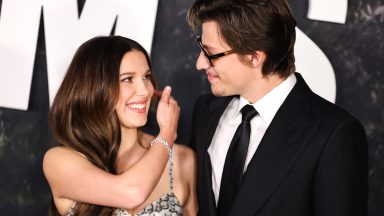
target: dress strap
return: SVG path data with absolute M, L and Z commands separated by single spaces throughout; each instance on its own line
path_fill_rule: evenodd
M 174 178 L 173 171 L 174 161 L 173 156 L 174 158 L 173 150 L 172 153 L 169 158 L 170 162 L 169 174 L 170 182 L 170 191 L 173 192 L 174 186 Z
M 66 215 L 67 216 L 73 216 L 75 214 L 75 210 L 77 206 L 77 202 L 75 201 L 71 207 L 69 209 Z

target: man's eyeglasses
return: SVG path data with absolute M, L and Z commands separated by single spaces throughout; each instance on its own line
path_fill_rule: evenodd
M 210 64 L 210 66 L 213 66 L 212 61 L 214 59 L 216 59 L 224 56 L 230 54 L 234 53 L 235 51 L 232 50 L 226 51 L 219 53 L 211 55 L 208 55 L 208 54 L 203 47 L 201 40 L 201 38 L 202 37 L 198 36 L 196 38 L 197 43 L 198 43 L 200 48 L 204 55 L 206 57 Z

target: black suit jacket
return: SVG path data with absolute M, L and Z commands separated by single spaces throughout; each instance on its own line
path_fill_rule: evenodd
M 258 148 L 249 164 L 231 211 L 230 216 L 246 216 L 250 215 L 265 216 L 361 216 L 367 215 L 367 199 L 368 183 L 367 172 L 368 166 L 366 136 L 363 128 L 357 120 L 340 108 L 313 93 L 300 75 L 296 72 L 297 82 L 270 124 Z M 210 95 L 204 95 L 197 100 L 193 114 L 193 121 L 190 145 L 195 150 L 197 157 L 197 188 L 199 208 L 199 215 L 210 216 L 216 216 L 217 212 L 212 187 L 212 174 L 210 157 L 207 151 L 210 144 L 220 118 L 232 97 L 217 97 Z

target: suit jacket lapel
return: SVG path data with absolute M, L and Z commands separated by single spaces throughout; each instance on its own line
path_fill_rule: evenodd
M 207 103 L 207 108 L 210 112 L 207 112 L 206 121 L 206 126 L 202 127 L 203 133 L 203 143 L 202 141 L 203 146 L 201 154 L 204 156 L 202 157 L 203 163 L 202 182 L 200 186 L 204 187 L 205 194 L 204 195 L 204 202 L 210 207 L 204 211 L 207 215 L 213 216 L 217 215 L 217 211 L 216 206 L 214 195 L 212 188 L 212 170 L 210 157 L 208 153 L 208 149 L 210 145 L 220 118 L 226 108 L 233 97 L 221 97 L 219 98 L 215 98 Z
M 231 215 L 255 215 L 272 194 L 287 174 L 302 152 L 306 145 L 308 140 L 316 129 L 318 123 L 312 121 L 311 114 L 311 102 L 313 94 L 300 75 L 297 75 L 297 83 L 274 117 L 250 163 L 244 176 L 242 185 L 232 208 Z

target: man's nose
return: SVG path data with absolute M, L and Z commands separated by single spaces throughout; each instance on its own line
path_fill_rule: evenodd
M 205 70 L 209 68 L 210 67 L 211 67 L 209 60 L 205 57 L 203 52 L 200 52 L 200 56 L 199 54 L 197 61 L 196 62 L 196 69 L 199 70 Z

